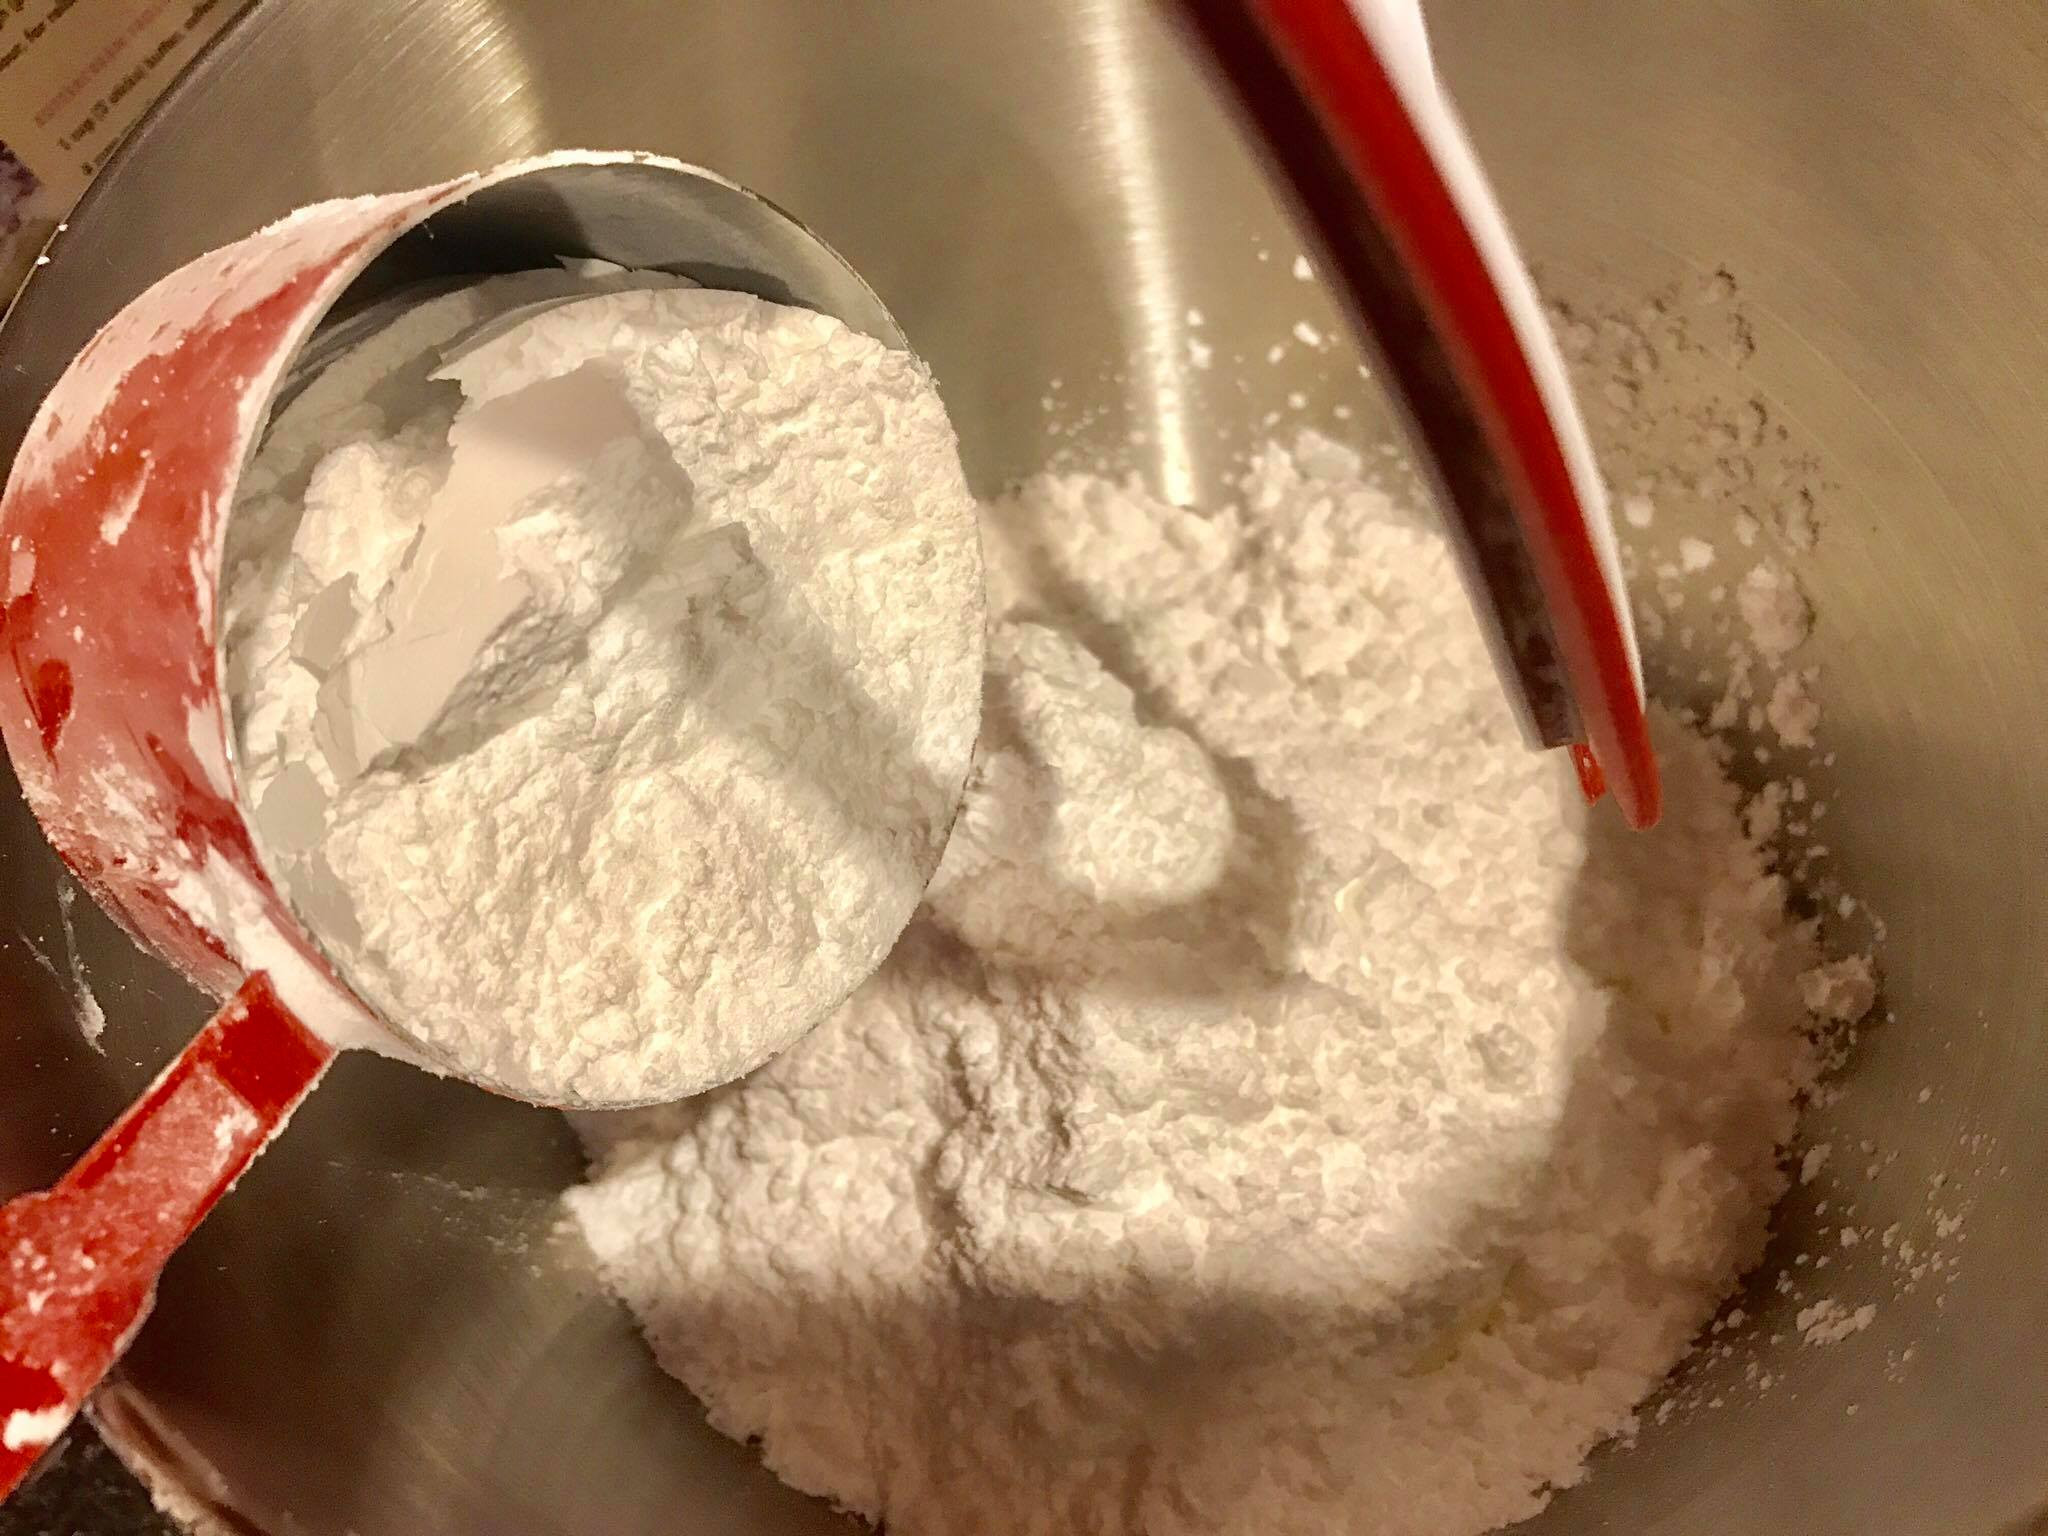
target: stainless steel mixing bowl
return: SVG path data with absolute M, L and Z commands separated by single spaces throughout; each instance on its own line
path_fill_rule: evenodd
M 2031 7 L 1865 0 L 1434 0 L 1438 55 L 1548 285 L 1582 304 L 1620 306 L 1723 267 L 1738 279 L 1755 346 L 1740 379 L 1817 459 L 1825 537 L 1802 571 L 1815 602 L 1832 768 L 1815 773 L 1835 868 L 1885 917 L 1888 1023 L 1865 1034 L 1840 1101 L 1811 1120 L 1845 1165 L 1865 1138 L 1900 1156 L 1856 1193 L 1859 1225 L 1932 1243 L 1932 1180 L 1968 1210 L 1953 1275 L 1902 1296 L 1877 1242 L 1836 1254 L 1829 1289 L 1882 1303 L 1873 1326 L 1833 1348 L 1802 1346 L 1785 1298 L 1754 1286 L 1755 1342 L 1689 1371 L 1687 1394 L 1726 1402 L 1652 1424 L 1530 1528 L 1653 1536 L 1997 1536 L 2048 1528 L 2048 1159 L 2042 1158 L 2044 699 L 2048 694 L 2046 482 L 2048 119 L 2048 14 Z M 646 147 L 713 165 L 800 213 L 868 277 L 938 373 L 982 487 L 1038 468 L 1051 452 L 1130 459 L 1173 497 L 1222 494 L 1233 459 L 1296 389 L 1337 432 L 1370 434 L 1376 412 L 1341 352 L 1263 359 L 1296 318 L 1335 318 L 1288 270 L 1294 245 L 1246 149 L 1174 41 L 1137 0 L 755 0 L 731 7 L 650 0 L 306 0 L 260 6 L 208 56 L 108 170 L 0 337 L 0 450 L 12 448 L 42 388 L 96 325 L 159 273 L 295 204 L 341 192 L 397 187 L 561 144 Z M 560 1120 L 373 1060 L 351 1060 L 182 1258 L 102 1417 L 125 1453 L 232 1530 L 320 1535 L 846 1531 L 711 1432 L 590 1283 L 554 1202 L 578 1161 Z M 82 902 L 60 908 L 60 876 L 23 808 L 10 799 L 0 829 L 16 941 L 0 950 L 0 1189 L 52 1176 L 206 1010 Z M 1788 1200 L 1769 1275 L 1825 1227 L 1824 1179 Z M 1667 498 L 1656 531 L 1725 536 L 1731 502 L 1711 495 Z M 104 1057 L 82 1044 L 70 1015 L 73 954 L 110 1014 Z M 1188 309 L 1207 313 L 1206 340 L 1245 369 L 1189 365 Z M 1739 1380 L 1747 1359 L 1778 1378 L 1763 1394 Z

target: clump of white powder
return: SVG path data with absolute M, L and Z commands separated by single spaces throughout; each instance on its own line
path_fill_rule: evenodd
M 919 362 L 824 316 L 722 291 L 642 286 L 534 309 L 577 279 L 530 273 L 432 302 L 336 366 L 283 411 L 243 486 L 229 596 L 230 676 L 242 766 L 271 859 L 359 992 L 441 1065 L 536 1101 L 608 1104 L 674 1098 L 748 1071 L 832 1010 L 880 961 L 910 918 L 943 848 L 977 729 L 984 625 L 975 513 L 939 397 Z M 514 310 L 443 366 L 442 346 L 505 309 Z
M 1811 1345 L 1829 1345 L 1838 1343 L 1868 1328 L 1875 1319 L 1877 1308 L 1871 1303 L 1853 1309 L 1832 1298 L 1824 1298 L 1798 1311 L 1795 1322 L 1804 1343 Z
M 1767 663 L 1777 665 L 1807 640 L 1812 624 L 1811 610 L 1794 577 L 1776 562 L 1763 562 L 1752 568 L 1744 577 L 1736 590 L 1737 603 L 1756 648 Z
M 985 513 L 994 610 L 983 738 L 964 809 L 928 903 L 885 968 L 830 1022 L 747 1080 L 683 1105 L 580 1120 L 595 1169 L 570 1200 L 609 1283 L 636 1311 L 659 1358 L 782 1477 L 907 1536 L 1193 1536 L 1199 1533 L 1467 1536 L 1534 1513 L 1632 1413 L 1759 1252 L 1814 1053 L 1799 981 L 1819 960 L 1704 742 L 1658 718 L 1667 818 L 1648 836 L 1582 809 L 1557 759 L 1525 753 L 1441 538 L 1363 479 L 1356 456 L 1319 440 L 1257 461 L 1240 505 L 1188 510 L 1096 477 L 1044 477 Z

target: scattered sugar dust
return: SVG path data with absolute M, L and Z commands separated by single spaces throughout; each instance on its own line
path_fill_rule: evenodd
M 1821 921 L 1834 959 L 1804 977 L 1805 1000 L 1817 1019 L 1824 1070 L 1808 1101 L 1824 1113 L 1843 1099 L 1842 1068 L 1871 1020 L 1889 1022 L 1872 953 L 1886 938 L 1885 920 L 1837 875 L 1821 827 L 1834 807 L 1820 786 L 1831 780 L 1823 672 L 1810 655 L 1817 615 L 1800 570 L 1825 537 L 1829 486 L 1820 461 L 1747 373 L 1759 343 L 1736 277 L 1724 270 L 1671 282 L 1651 294 L 1551 306 L 1628 538 L 1623 556 L 1648 654 L 1665 665 L 1652 684 L 1716 742 L 1724 763 L 1751 790 L 1744 821 Z M 1789 1328 L 1766 1321 L 1763 1302 L 1727 1313 L 1650 1412 L 1655 1421 L 1721 1404 L 1731 1378 L 1763 1392 L 1783 1385 L 1782 1345 L 1843 1346 L 1882 1319 L 1882 1304 L 1950 1283 L 1959 1270 L 1971 1197 L 1946 1179 L 1918 1195 L 1898 1182 L 1898 1149 L 1821 1130 L 1796 1163 L 1802 1192 L 1768 1272 L 1749 1287 L 1781 1298 Z M 1995 1174 L 1993 1138 L 1963 1130 L 1950 1157 L 1963 1180 Z M 1901 1380 L 1917 1348 L 1886 1341 L 1885 1377 Z M 1866 1207 L 1889 1213 L 1871 1223 Z

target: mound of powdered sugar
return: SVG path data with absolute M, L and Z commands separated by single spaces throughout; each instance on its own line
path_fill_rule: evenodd
M 229 666 L 241 759 L 270 857 L 361 993 L 440 1063 L 529 1099 L 602 1104 L 672 1098 L 744 1073 L 834 1008 L 875 968 L 910 918 L 944 845 L 977 728 L 984 628 L 977 531 L 951 428 L 920 363 L 827 317 L 735 294 L 672 286 L 609 292 L 534 311 L 574 277 L 524 274 L 429 302 L 343 360 L 284 410 L 243 484 L 229 594 Z M 504 316 L 443 367 L 442 346 L 492 315 Z
M 1798 1096 L 1815 1070 L 1800 979 L 1818 960 L 1705 743 L 1659 717 L 1667 819 L 1648 836 L 1578 806 L 1560 760 L 1524 751 L 1442 540 L 1360 476 L 1357 458 L 1318 439 L 1257 461 L 1240 505 L 1191 511 L 1094 477 L 1045 477 L 984 514 L 995 610 L 982 739 L 967 801 L 928 903 L 883 971 L 830 1022 L 749 1079 L 685 1104 L 578 1121 L 595 1162 L 571 1204 L 611 1286 L 637 1313 L 659 1358 L 781 1476 L 907 1536 L 1470 1535 L 1532 1513 L 1617 1431 L 1760 1251 Z

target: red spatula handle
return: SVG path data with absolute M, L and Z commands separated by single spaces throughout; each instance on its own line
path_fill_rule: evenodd
M 1172 0 L 1260 139 L 1319 242 L 1329 274 L 1410 414 L 1479 602 L 1478 608 L 1538 745 L 1579 744 L 1574 756 L 1587 794 L 1610 788 L 1630 824 L 1644 828 L 1659 819 L 1661 793 L 1621 594 L 1610 589 L 1565 429 L 1570 400 L 1547 397 L 1530 338 L 1518 327 L 1502 268 L 1491 261 L 1472 208 L 1474 186 L 1461 190 L 1450 168 L 1448 116 L 1421 115 L 1362 18 L 1365 11 L 1401 9 L 1385 0 Z
M 332 1060 L 333 1049 L 308 1031 L 278 999 L 265 975 L 254 975 L 56 1187 L 0 1206 L 0 1499 L 11 1492 L 119 1356 L 149 1311 L 163 1265 L 287 1120 Z

